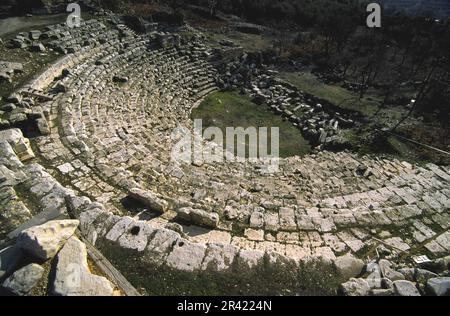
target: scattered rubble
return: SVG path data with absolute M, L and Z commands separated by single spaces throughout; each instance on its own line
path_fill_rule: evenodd
M 43 275 L 44 269 L 40 265 L 32 263 L 20 269 L 15 272 L 8 278 L 5 281 L 1 286 L 15 295 L 25 295 L 29 293 L 36 285 Z

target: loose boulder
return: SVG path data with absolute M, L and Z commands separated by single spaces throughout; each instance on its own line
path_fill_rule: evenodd
M 362 279 L 357 279 L 353 278 L 348 281 L 342 284 L 341 285 L 340 289 L 342 293 L 346 296 L 366 296 L 369 294 L 370 288 L 369 284 L 366 280 Z
M 383 259 L 379 261 L 379 266 L 381 270 L 381 272 L 384 277 L 389 279 L 393 281 L 402 280 L 406 279 L 405 278 L 405 276 L 401 273 L 396 271 L 392 268 L 392 264 L 390 261 Z
M 394 289 L 395 294 L 398 296 L 421 296 L 420 293 L 416 287 L 415 284 L 409 281 L 403 280 L 398 280 L 393 283 Z
M 56 221 L 51 221 L 39 226 L 32 227 L 21 232 L 18 237 L 17 244 L 29 253 L 42 260 L 47 260 L 55 256 L 67 240 L 73 235 L 79 224 L 79 220 L 54 220 Z
M 360 259 L 356 258 L 352 255 L 351 254 L 347 254 L 345 255 L 337 258 L 334 262 L 336 269 L 340 275 L 347 279 L 359 276 L 361 274 L 362 270 L 364 267 L 364 262 Z
M 113 295 L 113 286 L 106 278 L 92 274 L 88 267 L 86 245 L 74 236 L 72 236 L 66 243 L 57 256 L 57 260 L 55 272 L 55 279 L 52 288 L 52 294 L 60 296 L 109 296 Z
M 152 192 L 143 190 L 138 188 L 134 188 L 130 190 L 130 197 L 142 203 L 146 206 L 147 206 L 153 211 L 164 213 L 168 210 L 168 202 L 159 197 L 158 195 Z
M 33 263 L 22 268 L 17 271 L 4 281 L 2 287 L 14 294 L 19 295 L 25 295 L 31 291 L 37 284 L 42 277 L 44 272 L 44 268 L 37 264 Z
M 438 277 L 436 278 L 432 278 L 427 281 L 427 291 L 431 294 L 437 296 L 446 296 L 450 295 L 450 277 Z

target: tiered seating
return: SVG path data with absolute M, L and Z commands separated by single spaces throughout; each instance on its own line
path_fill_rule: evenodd
M 293 157 L 281 160 L 279 173 L 271 175 L 263 174 L 257 165 L 251 163 L 195 164 L 176 164 L 171 160 L 172 132 L 178 126 L 192 127 L 190 116 L 191 109 L 208 94 L 217 89 L 215 84 L 218 72 L 207 60 L 209 48 L 196 41 L 180 45 L 161 47 L 153 35 L 139 37 L 125 32 L 120 38 L 105 31 L 105 36 L 113 39 L 68 56 L 34 81 L 29 87 L 48 93 L 56 86 L 65 87 L 46 104 L 50 135 L 36 139 L 37 156 L 47 171 L 37 168 L 43 178 L 48 178 L 44 171 L 56 177 L 76 194 L 87 197 L 105 206 L 81 215 L 82 227 L 93 243 L 106 241 L 117 246 L 150 253 L 152 258 L 173 268 L 190 271 L 208 269 L 211 261 L 215 270 L 224 270 L 232 266 L 236 260 L 249 266 L 255 266 L 264 255 L 279 256 L 297 262 L 315 254 L 331 259 L 349 252 L 363 257 L 376 247 L 382 247 L 393 256 L 398 255 L 397 249 L 409 250 L 420 244 L 429 256 L 439 256 L 449 251 L 449 225 L 450 175 L 447 169 L 432 165 L 420 167 L 392 159 L 361 157 L 348 152 L 332 153 L 323 151 L 303 158 Z M 135 187 L 144 190 L 154 199 L 149 204 L 167 205 L 167 212 L 158 217 L 135 214 L 123 207 L 122 201 Z M 34 213 L 24 204 L 18 208 L 29 218 Z M 35 172 L 33 168 L 17 165 L 18 171 Z M 72 46 L 80 42 L 79 38 L 66 43 Z M 59 77 L 63 69 L 67 69 L 65 77 Z M 188 225 L 187 218 L 197 225 Z M 11 220 L 11 227 L 20 223 Z

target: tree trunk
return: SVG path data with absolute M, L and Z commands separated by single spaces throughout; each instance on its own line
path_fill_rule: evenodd
M 393 132 L 402 124 L 407 120 L 417 107 L 417 103 L 418 105 L 424 98 L 426 94 L 429 90 L 428 84 L 436 68 L 436 66 L 432 66 L 431 70 L 422 84 L 421 88 L 417 96 L 414 104 L 409 111 L 406 116 L 401 119 L 391 130 L 391 132 Z

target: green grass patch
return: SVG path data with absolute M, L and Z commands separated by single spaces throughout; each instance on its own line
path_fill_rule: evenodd
M 280 77 L 305 92 L 313 95 L 319 98 L 324 99 L 336 105 L 346 109 L 358 111 L 367 116 L 371 116 L 375 114 L 378 108 L 379 102 L 381 101 L 380 97 L 375 94 L 367 93 L 365 97 L 360 100 L 358 93 L 352 92 L 338 85 L 329 85 L 322 82 L 314 75 L 309 72 L 280 72 Z
M 307 140 L 304 139 L 300 131 L 288 121 L 284 121 L 280 116 L 276 115 L 272 112 L 264 105 L 258 105 L 252 102 L 249 97 L 232 92 L 217 92 L 206 97 L 199 107 L 193 110 L 192 119 L 203 119 L 203 129 L 210 127 L 217 127 L 221 129 L 225 138 L 227 127 L 244 127 L 242 128 L 254 127 L 258 128 L 263 127 L 268 127 L 268 145 L 270 149 L 271 140 L 270 127 L 279 127 L 280 145 L 279 152 L 281 158 L 298 155 L 301 156 L 311 152 L 311 147 Z M 248 139 L 246 146 L 248 152 Z
M 237 46 L 241 46 L 247 52 L 255 52 L 272 49 L 274 41 L 270 36 L 266 36 L 253 34 L 248 34 L 237 32 L 225 35 L 211 32 L 212 33 L 207 33 L 207 38 L 217 43 L 222 40 L 230 40 L 234 42 Z

